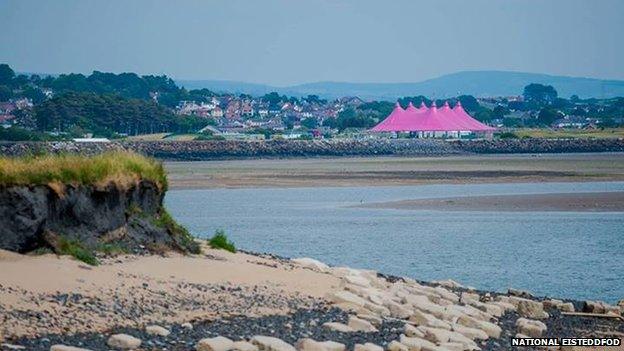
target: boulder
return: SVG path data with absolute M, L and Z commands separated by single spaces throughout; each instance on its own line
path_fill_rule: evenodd
M 395 340 L 394 340 L 389 343 L 388 342 L 387 349 L 389 351 L 409 351 L 409 348 L 401 343 Z
M 404 334 L 409 337 L 418 337 L 422 338 L 424 337 L 424 333 L 419 329 L 412 325 L 408 323 L 407 322 L 404 326 Z
M 110 336 L 107 341 L 107 345 L 113 348 L 124 350 L 130 350 L 134 349 L 139 348 L 142 342 L 141 340 L 137 338 L 130 335 L 124 334 L 116 334 Z
M 348 303 L 359 306 L 364 306 L 368 303 L 365 299 L 350 292 L 346 291 L 339 291 L 337 292 L 329 293 L 327 296 L 328 299 L 336 304 L 341 303 Z
M 146 333 L 149 335 L 154 335 L 166 337 L 170 334 L 169 330 L 163 327 L 156 325 L 150 325 L 145 328 Z
M 315 270 L 322 272 L 326 272 L 329 271 L 329 266 L 324 263 L 314 259 L 305 257 L 303 258 L 297 258 L 290 260 L 293 262 L 303 267 Z
M 508 294 L 512 296 L 515 296 L 525 298 L 532 298 L 534 297 L 533 294 L 525 290 L 522 290 L 511 288 L 508 289 Z
M 462 351 L 465 349 L 465 345 L 461 343 L 453 342 L 448 342 L 446 343 L 441 343 L 440 346 L 443 349 L 441 350 L 456 351 Z
M 575 312 L 575 308 L 573 304 L 574 303 L 569 302 L 567 303 L 563 303 L 557 306 L 557 309 L 563 312 Z
M 87 349 L 70 346 L 62 345 L 58 344 L 50 347 L 50 351 L 92 351 L 88 349 Z
M 193 325 L 191 323 L 187 322 L 182 324 L 181 323 L 181 327 L 186 330 L 191 330 L 193 329 Z
M 266 336 L 257 335 L 251 339 L 251 343 L 257 346 L 260 351 L 296 351 L 296 349 L 291 345 L 278 338 Z
M 602 314 L 606 314 L 610 312 L 613 314 L 620 314 L 620 308 L 617 306 L 613 306 L 606 303 L 602 301 L 585 301 L 583 307 L 583 312 L 592 313 Z
M 320 342 L 309 338 L 305 338 L 297 341 L 295 346 L 297 350 L 302 351 L 345 351 L 346 347 L 344 344 L 332 341 L 328 341 Z
M 446 280 L 434 281 L 431 283 L 436 284 L 437 284 L 446 288 L 455 289 L 464 287 L 463 285 L 453 280 L 449 279 Z
M 532 300 L 524 299 L 520 299 L 518 302 L 518 313 L 523 317 L 534 319 L 545 319 L 549 317 L 548 313 L 543 310 L 543 305 L 540 303 Z
M 255 345 L 249 342 L 245 341 L 235 341 L 232 346 L 232 350 L 241 351 L 258 351 L 258 347 Z
M 388 308 L 390 312 L 390 316 L 394 318 L 403 319 L 410 317 L 411 314 L 412 316 L 413 310 L 407 305 L 402 305 L 398 303 L 391 300 L 388 300 L 384 301 L 384 307 Z
M 366 288 L 371 286 L 371 284 L 369 280 L 362 276 L 358 275 L 348 275 L 343 278 L 344 282 L 354 285 Z
M 328 329 L 340 332 L 353 332 L 356 330 L 354 330 L 349 326 L 342 323 L 336 322 L 327 322 L 322 324 L 322 326 Z
M 543 322 L 535 320 L 532 320 L 524 318 L 519 318 L 516 322 L 516 326 L 518 333 L 526 335 L 530 337 L 537 338 L 541 337 L 543 333 L 547 330 L 547 326 Z
M 486 332 L 480 329 L 467 327 L 460 324 L 453 324 L 452 327 L 451 331 L 452 330 L 461 334 L 473 340 L 486 340 L 490 337 L 489 336 Z
M 412 337 L 406 337 L 405 335 L 401 335 L 399 340 L 401 344 L 405 345 L 409 351 L 439 351 L 438 347 L 433 343 L 427 340 L 422 338 Z
M 502 331 L 501 327 L 493 323 L 486 321 L 479 320 L 473 317 L 466 315 L 460 315 L 457 319 L 457 323 L 472 328 L 483 330 L 489 337 L 494 338 L 499 338 Z
M 234 342 L 230 339 L 222 336 L 216 336 L 218 337 L 200 339 L 196 346 L 196 351 L 228 351 L 233 349 Z
M 363 344 L 355 344 L 354 347 L 354 351 L 384 351 L 384 349 L 382 347 L 372 343 L 367 343 Z
M 479 349 L 477 345 L 474 341 L 467 337 L 459 333 L 443 329 L 427 327 L 421 327 L 419 328 L 425 332 L 425 339 L 437 344 L 452 342 L 460 343 L 464 345 L 464 349 L 475 350 Z
M 379 330 L 368 321 L 358 318 L 354 316 L 350 316 L 347 325 L 355 331 L 372 332 L 376 332 Z
M 409 321 L 419 326 L 426 326 L 440 328 L 444 329 L 451 330 L 450 324 L 444 321 L 439 319 L 434 316 L 424 312 L 417 310 L 415 310 L 413 314 L 409 317 Z
M 375 315 L 371 314 L 358 314 L 357 317 L 361 319 L 365 320 L 369 322 L 373 325 L 377 327 L 381 326 L 381 325 L 383 321 L 381 318 Z

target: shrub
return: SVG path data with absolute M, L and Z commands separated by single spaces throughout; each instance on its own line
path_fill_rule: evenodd
M 227 236 L 223 230 L 220 229 L 216 231 L 214 237 L 210 238 L 208 242 L 211 247 L 217 249 L 223 249 L 230 252 L 235 253 L 236 249 L 234 243 L 228 240 Z
M 194 254 L 198 254 L 201 252 L 201 248 L 187 229 L 177 223 L 169 213 L 163 208 L 161 208 L 157 217 L 154 219 L 153 224 L 159 227 L 168 229 L 167 230 L 171 233 L 174 240 L 183 250 Z
M 80 261 L 94 266 L 99 264 L 98 260 L 97 260 L 92 251 L 86 248 L 78 241 L 73 239 L 69 239 L 61 236 L 59 239 L 58 244 L 56 248 L 56 253 L 60 255 L 69 255 Z

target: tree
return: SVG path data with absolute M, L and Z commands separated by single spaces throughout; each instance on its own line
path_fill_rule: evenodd
M 14 97 L 12 89 L 5 85 L 0 85 L 0 102 L 3 101 L 7 101 L 9 100 Z
M 540 106 L 551 104 L 554 102 L 558 95 L 556 90 L 552 86 L 533 83 L 525 86 L 523 94 L 525 101 L 532 103 L 535 103 Z
M 491 117 L 494 119 L 503 119 L 505 115 L 509 114 L 510 113 L 509 109 L 503 106 L 499 105 L 498 105 L 493 109 Z
M 560 118 L 559 114 L 556 110 L 548 108 L 545 108 L 541 109 L 538 115 L 538 122 L 543 125 L 550 125 Z
M 373 119 L 361 113 L 357 113 L 355 109 L 351 108 L 348 108 L 338 114 L 337 122 L 337 126 L 339 130 L 343 130 L 347 128 L 367 128 L 371 127 L 376 123 Z
M 0 85 L 10 85 L 15 75 L 14 71 L 11 69 L 9 65 L 5 64 L 0 64 Z
M 461 95 L 456 98 L 461 102 L 462 107 L 467 111 L 471 112 L 475 112 L 479 110 L 481 106 L 480 105 L 475 97 L 470 95 Z
M 313 129 L 317 127 L 318 127 L 318 120 L 315 118 L 311 117 L 303 120 L 301 123 L 303 126 L 309 129 Z

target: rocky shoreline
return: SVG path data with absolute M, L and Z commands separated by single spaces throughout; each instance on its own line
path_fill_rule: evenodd
M 334 139 L 324 140 L 218 141 L 115 141 L 107 143 L 43 142 L 0 142 L 0 155 L 19 156 L 41 153 L 78 153 L 92 155 L 108 151 L 129 150 L 164 160 L 210 160 L 256 158 L 324 157 L 347 156 L 432 156 L 466 154 L 550 153 L 601 152 L 624 152 L 624 139 L 510 139 L 455 141 L 412 139 Z
M 534 297 L 528 292 L 511 289 L 506 293 L 486 292 L 463 286 L 451 280 L 426 283 L 403 277 L 387 276 L 373 271 L 329 266 L 309 258 L 291 260 L 277 256 L 243 253 L 222 257 L 220 251 L 208 250 L 204 259 L 230 260 L 243 254 L 248 263 L 250 257 L 256 257 L 264 269 L 300 271 L 310 275 L 335 279 L 340 283 L 327 291 L 323 297 L 287 298 L 279 293 L 272 298 L 285 308 L 279 313 L 253 314 L 249 312 L 267 304 L 266 296 L 256 289 L 238 288 L 230 285 L 214 285 L 214 290 L 228 295 L 247 291 L 241 297 L 247 305 L 213 318 L 198 317 L 183 321 L 158 320 L 140 321 L 136 314 L 140 300 L 119 308 L 120 317 L 136 321 L 125 326 L 114 326 L 91 332 L 80 331 L 71 333 L 43 333 L 36 336 L 12 337 L 6 340 L 0 350 L 45 350 L 62 351 L 127 349 L 148 350 L 171 350 L 252 351 L 261 350 L 284 351 L 330 351 L 353 350 L 357 351 L 478 350 L 511 350 L 510 338 L 515 336 L 548 337 L 621 337 L 624 333 L 623 306 L 611 306 L 601 302 L 561 300 Z M 90 304 L 70 295 L 59 302 L 77 308 Z M 5 331 L 15 312 L 0 304 L 0 316 L 4 316 Z M 172 313 L 187 306 L 174 305 L 159 307 Z M 204 308 L 202 299 L 198 297 L 193 308 Z M 162 299 L 175 301 L 176 292 Z M 146 300 L 142 308 L 149 309 L 151 300 Z M 70 313 L 55 318 L 72 318 Z M 97 309 L 81 313 L 99 313 Z M 592 313 L 574 315 L 575 311 Z M 224 308 L 217 304 L 209 309 Z M 19 318 L 41 318 L 23 315 Z

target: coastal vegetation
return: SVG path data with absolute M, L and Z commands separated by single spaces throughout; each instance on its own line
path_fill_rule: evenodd
M 0 185 L 4 186 L 17 185 L 46 185 L 52 183 L 84 185 L 100 185 L 112 182 L 119 185 L 131 183 L 139 179 L 152 181 L 165 191 L 167 187 L 167 178 L 162 164 L 157 161 L 132 152 L 120 151 L 112 151 L 93 156 L 89 156 L 62 154 L 50 154 L 36 155 L 15 158 L 7 157 L 0 157 Z
M 211 247 L 215 249 L 222 249 L 234 253 L 236 252 L 236 248 L 234 243 L 229 240 L 223 229 L 219 229 L 215 232 L 214 236 L 209 239 L 208 242 Z

